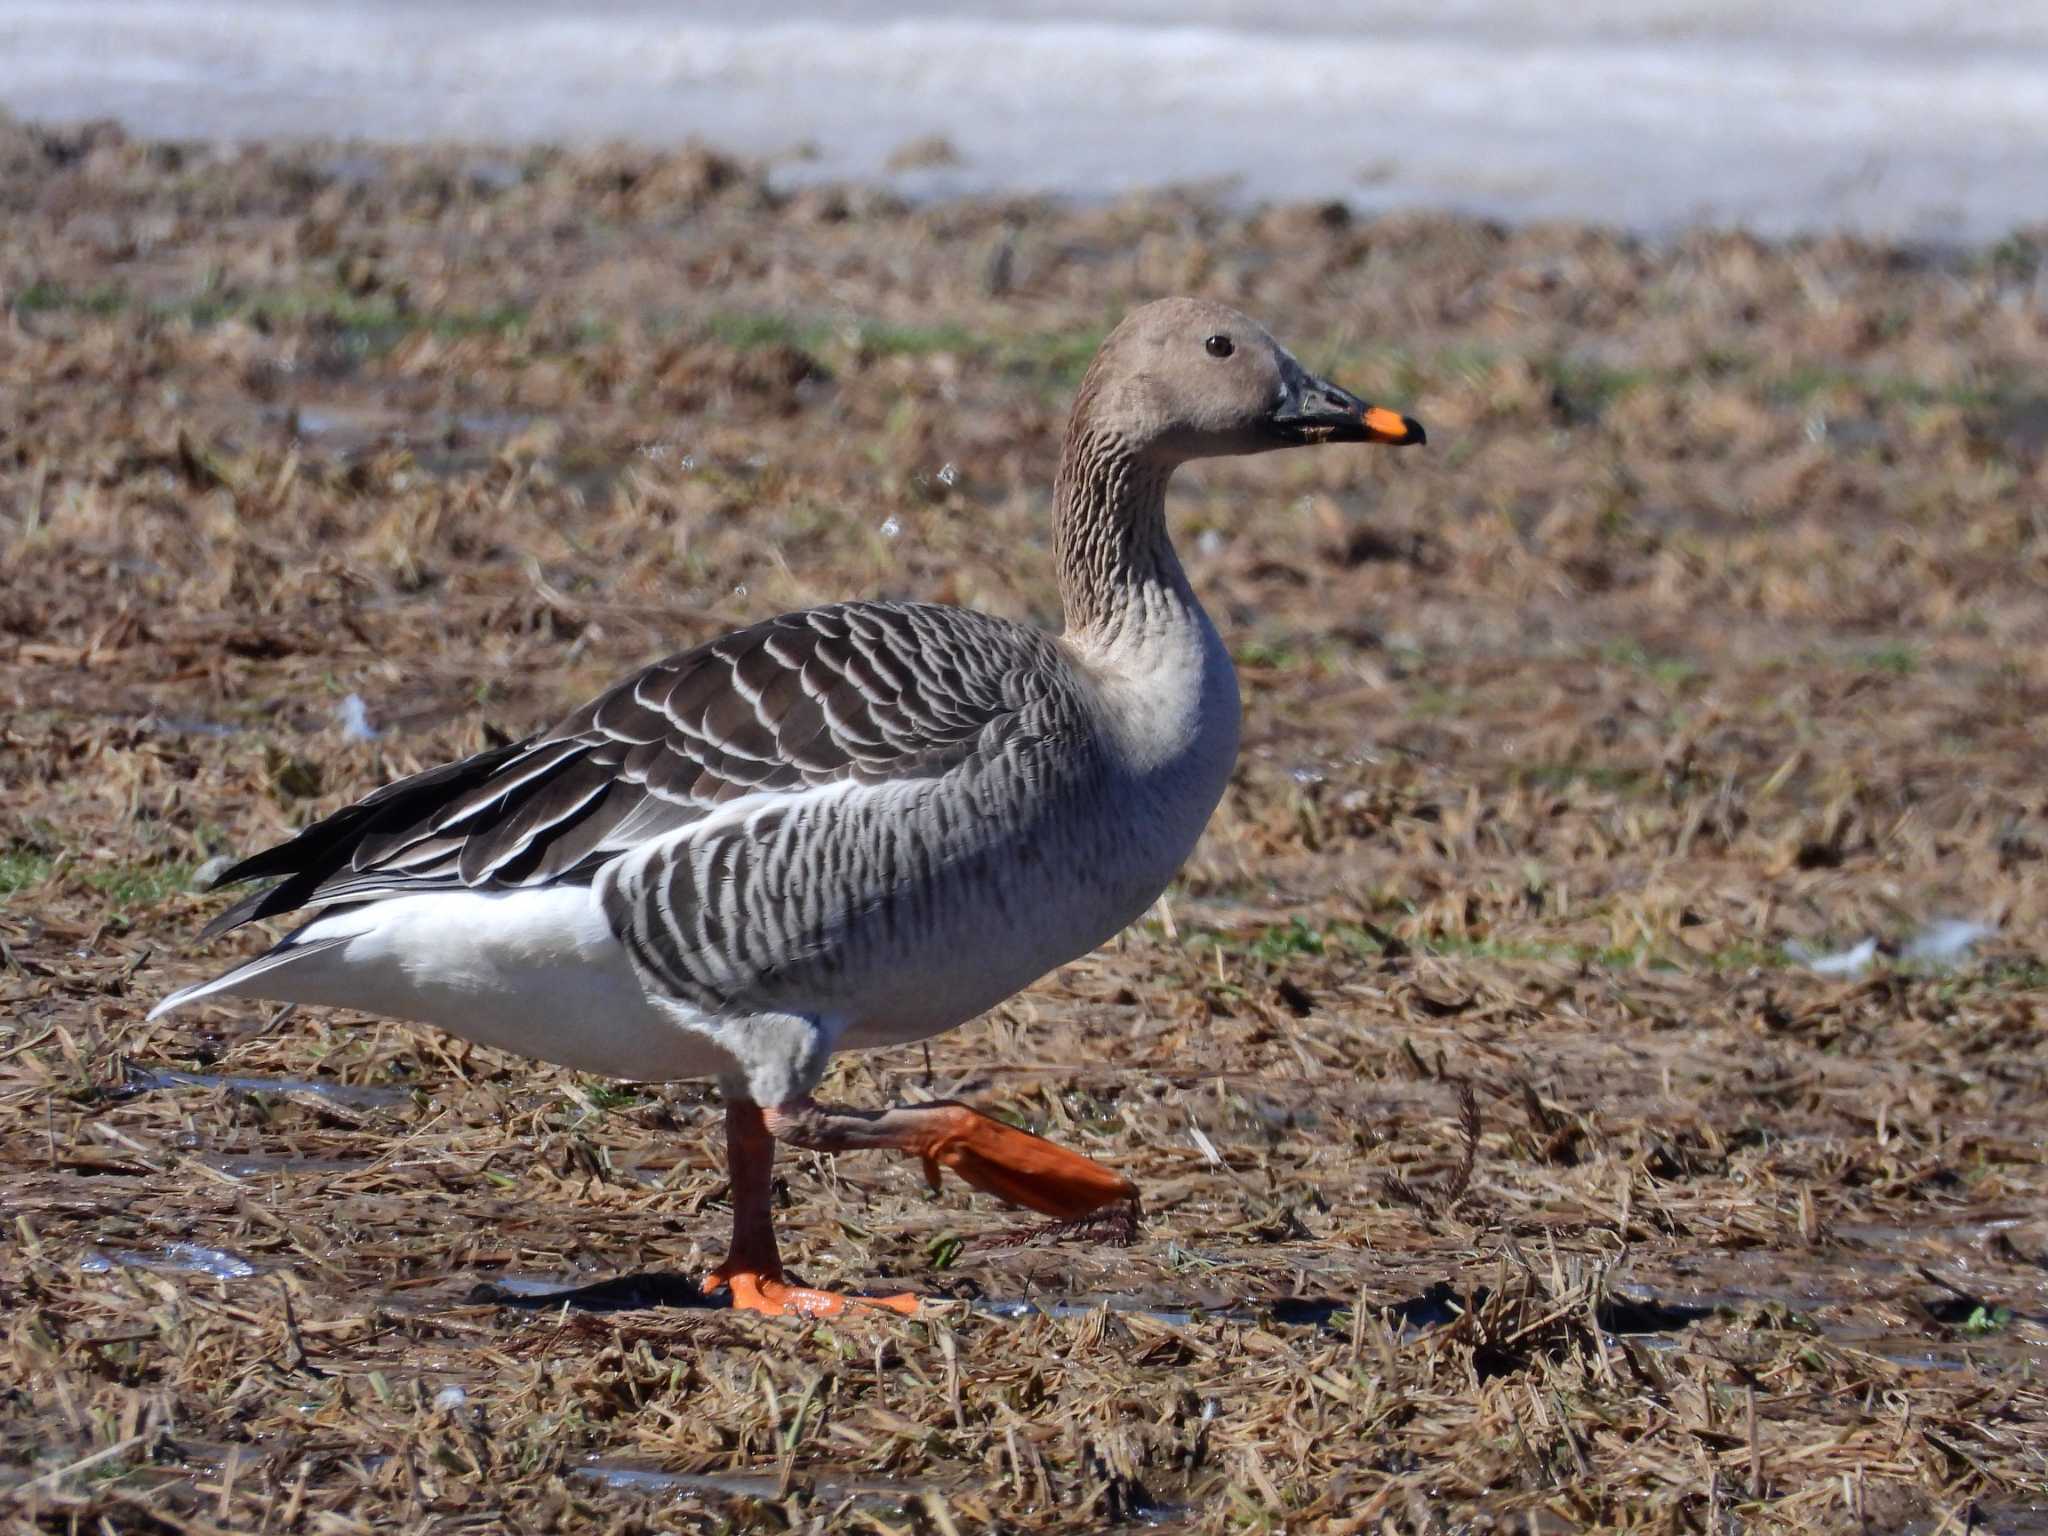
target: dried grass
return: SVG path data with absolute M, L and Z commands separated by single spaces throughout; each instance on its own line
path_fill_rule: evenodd
M 1962 256 L 1700 234 L 1653 248 L 1594 232 L 1278 210 L 1246 218 L 1166 196 L 1088 212 L 1018 204 L 899 209 L 857 190 L 772 199 L 749 169 L 704 153 L 479 154 L 186 149 L 0 128 L 0 743 L 0 1195 L 14 1239 L 0 1254 L 0 1451 L 7 1520 L 37 1530 L 1066 1529 L 1152 1521 L 1203 1530 L 1938 1529 L 2037 1527 L 2048 1476 L 2043 1024 L 2044 312 L 2033 246 Z M 1182 543 L 1244 663 L 1245 761 L 1204 846 L 1152 920 L 933 1048 L 844 1060 L 831 1090 L 852 1100 L 969 1095 L 1129 1170 L 1146 1192 L 1137 1242 L 1001 1243 L 1008 1217 L 872 1159 L 789 1158 L 783 1223 L 803 1272 L 824 1283 L 906 1282 L 963 1300 L 914 1323 L 784 1326 L 676 1304 L 725 1237 L 715 1108 L 698 1088 L 625 1091 L 387 1023 L 225 1006 L 145 1025 L 148 1000 L 224 959 L 194 953 L 193 873 L 407 769 L 533 726 L 633 663 L 781 607 L 856 593 L 913 594 L 1046 619 L 1045 486 L 1066 392 L 1095 335 L 1128 302 L 1189 287 L 1248 306 L 1318 365 L 1428 422 L 1426 454 L 1301 454 L 1185 475 Z M 1998 926 L 1961 970 L 1813 977 L 1781 946 L 1906 935 L 1942 915 Z M 576 1304 L 512 1305 L 480 1282 L 619 1280 Z

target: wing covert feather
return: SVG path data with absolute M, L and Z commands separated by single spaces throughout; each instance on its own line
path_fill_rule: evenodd
M 869 785 L 944 773 L 975 752 L 987 733 L 1011 730 L 1031 701 L 1044 696 L 1060 663 L 1050 636 L 958 608 L 876 603 L 843 605 L 784 615 L 650 665 L 534 737 L 398 781 L 228 870 L 219 884 L 282 876 L 277 884 L 240 901 L 209 925 L 208 934 L 302 907 L 436 889 L 511 887 L 589 879 L 616 854 L 681 829 L 746 795 L 822 788 L 845 779 Z

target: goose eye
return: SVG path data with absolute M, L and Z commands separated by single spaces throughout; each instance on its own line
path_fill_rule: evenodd
M 1216 334 L 1206 338 L 1205 347 L 1210 356 L 1218 358 L 1230 357 L 1234 350 L 1234 344 L 1227 335 Z

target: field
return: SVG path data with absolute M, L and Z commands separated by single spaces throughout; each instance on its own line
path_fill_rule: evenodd
M 753 168 L 706 153 L 201 149 L 0 126 L 0 1399 L 0 1520 L 31 1531 L 1065 1531 L 2048 1531 L 2048 269 L 2028 240 L 1961 254 L 1700 233 L 1648 244 L 1600 231 L 1295 208 L 1235 214 L 1171 192 L 1095 210 L 1009 202 L 907 209 L 857 189 L 773 197 Z M 1242 765 L 1200 851 L 1147 922 L 932 1047 L 839 1058 L 828 1092 L 855 1103 L 959 1095 L 1111 1162 L 1146 1191 L 1135 1242 L 1031 1237 L 1025 1219 L 895 1161 L 784 1155 L 782 1225 L 793 1267 L 816 1283 L 917 1288 L 941 1299 L 919 1319 L 777 1324 L 691 1304 L 727 1233 L 717 1105 L 706 1088 L 597 1082 L 386 1021 L 234 1004 L 143 1022 L 152 999 L 262 944 L 246 932 L 202 952 L 200 875 L 401 773 L 539 726 L 627 668 L 773 611 L 851 595 L 918 596 L 1056 623 L 1044 519 L 1065 401 L 1096 340 L 1130 303 L 1182 290 L 1239 303 L 1329 376 L 1428 424 L 1426 450 L 1331 449 L 1191 468 L 1175 484 L 1179 547 L 1238 656 L 1248 708 Z

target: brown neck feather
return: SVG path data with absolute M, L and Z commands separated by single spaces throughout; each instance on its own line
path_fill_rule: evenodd
M 1068 635 L 1110 640 L 1133 618 L 1177 597 L 1186 583 L 1165 531 L 1164 494 L 1172 467 L 1134 450 L 1122 435 L 1090 419 L 1091 394 L 1085 388 L 1070 422 L 1055 487 L 1053 538 L 1059 589 Z

